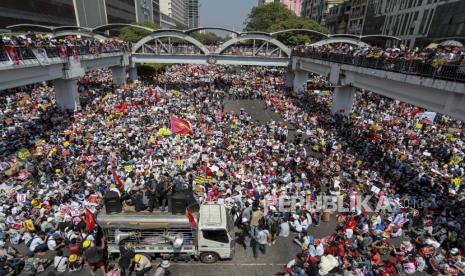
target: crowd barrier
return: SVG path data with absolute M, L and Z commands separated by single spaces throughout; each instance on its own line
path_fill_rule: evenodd
M 323 52 L 305 51 L 307 52 L 293 51 L 293 56 L 296 56 L 310 58 L 332 62 L 382 70 L 396 72 L 404 74 L 415 75 L 437 79 L 440 79 L 452 81 L 465 82 L 465 66 L 458 64 L 451 64 L 435 65 L 435 64 L 419 60 L 408 60 L 404 59 L 366 57 L 362 56 L 353 56 L 345 54 Z

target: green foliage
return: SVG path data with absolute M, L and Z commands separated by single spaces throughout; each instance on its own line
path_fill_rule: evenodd
M 138 74 L 142 77 L 148 77 L 150 78 L 154 76 L 155 74 L 160 72 L 163 71 L 168 64 L 144 64 L 139 66 L 138 67 Z
M 246 21 L 246 31 L 253 31 L 274 32 L 289 29 L 308 29 L 324 33 L 328 33 L 328 30 L 320 25 L 314 20 L 305 20 L 297 16 L 283 4 L 279 3 L 272 3 L 253 8 Z M 284 33 L 276 36 L 277 39 L 287 45 L 294 45 L 308 43 L 314 38 L 318 38 L 318 35 L 313 35 L 306 32 L 296 33 L 290 32 L 288 33 Z
M 135 27 L 127 26 L 129 27 L 124 27 L 121 31 L 119 38 L 125 41 L 137 42 L 139 40 L 145 36 L 149 35 L 151 32 L 147 30 L 142 29 Z M 144 22 L 138 23 L 134 22 L 133 25 L 138 25 L 150 28 L 155 30 L 160 29 L 160 26 L 154 23 L 150 22 Z
M 219 36 L 212 32 L 207 32 L 203 33 L 197 32 L 195 32 L 190 34 L 191 36 L 201 42 L 202 44 L 207 45 L 217 44 L 219 42 L 223 41 L 223 38 L 219 37 Z
M 314 20 L 305 20 L 301 18 L 295 16 L 287 19 L 287 20 L 271 25 L 268 30 L 270 32 L 274 32 L 282 30 L 293 29 L 306 29 L 316 31 L 322 33 L 328 33 L 328 30 L 324 27 L 320 25 Z M 316 34 L 312 34 L 307 32 L 295 33 L 297 32 L 290 32 L 288 33 L 278 34 L 276 37 L 277 39 L 287 45 L 295 45 L 307 43 L 311 42 L 312 38 L 316 38 L 317 41 L 320 36 Z
M 259 6 L 252 8 L 251 12 L 246 20 L 246 31 L 267 31 L 273 25 L 284 21 L 293 16 L 296 17 L 284 4 L 276 2 L 267 4 Z

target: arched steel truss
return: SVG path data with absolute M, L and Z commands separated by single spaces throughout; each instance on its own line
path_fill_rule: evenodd
M 209 51 L 207 47 L 197 40 L 181 31 L 175 30 L 160 30 L 154 32 L 138 41 L 133 47 L 133 53 L 135 53 L 143 47 L 146 43 L 154 40 L 162 45 L 165 44 L 160 41 L 160 39 L 165 38 L 175 38 L 180 39 L 186 41 L 200 49 L 204 55 L 208 55 Z
M 253 50 L 255 55 L 257 51 L 261 51 L 264 47 L 268 47 L 269 44 L 275 45 L 283 52 L 288 56 L 292 55 L 291 54 L 291 49 L 285 45 L 281 42 L 275 39 L 269 35 L 258 33 L 246 33 L 234 38 L 233 38 L 223 43 L 215 52 L 215 54 L 219 55 L 223 53 L 227 48 L 238 43 L 249 40 L 257 40 L 265 42 L 257 48 Z
M 315 43 L 311 44 L 311 46 L 315 46 L 315 47 L 329 44 L 333 44 L 337 43 L 346 44 L 356 45 L 360 47 L 368 47 L 369 45 L 363 41 L 347 37 L 329 37 L 329 38 L 321 40 Z
M 133 53 L 144 49 L 145 45 L 150 41 L 154 41 L 163 48 L 167 48 L 165 43 L 160 40 L 166 37 L 169 41 L 173 37 L 187 42 L 197 47 L 203 55 L 220 55 L 228 48 L 234 45 L 245 41 L 252 40 L 254 47 L 252 54 L 255 55 L 260 52 L 267 52 L 269 45 L 272 45 L 272 49 L 277 49 L 289 56 L 291 55 L 291 49 L 274 37 L 277 35 L 294 32 L 307 33 L 313 36 L 321 37 L 323 39 L 311 45 L 317 46 L 335 43 L 345 43 L 365 47 L 369 45 L 363 41 L 366 39 L 377 38 L 387 40 L 395 40 L 400 41 L 398 37 L 382 35 L 371 35 L 361 36 L 346 34 L 325 34 L 317 31 L 306 29 L 293 29 L 277 31 L 272 33 L 260 32 L 241 32 L 219 27 L 202 27 L 186 30 L 161 29 L 157 30 L 148 27 L 137 25 L 121 23 L 113 23 L 90 28 L 75 26 L 48 26 L 33 24 L 19 24 L 6 27 L 6 29 L 13 31 L 26 29 L 49 33 L 56 37 L 72 35 L 78 35 L 100 39 L 107 39 L 104 35 L 95 33 L 126 27 L 132 27 L 137 28 L 151 32 L 151 33 L 136 43 L 133 47 Z M 209 50 L 207 46 L 188 34 L 201 30 L 217 30 L 229 32 L 235 34 L 235 37 L 225 42 L 215 50 Z M 261 41 L 257 48 L 255 41 Z M 172 53 L 170 51 L 165 52 Z
M 64 30 L 62 31 L 53 32 L 52 35 L 54 37 L 77 36 L 88 37 L 91 37 L 100 40 L 107 40 L 108 38 L 102 35 L 91 32 L 79 31 Z
M 201 27 L 189 29 L 184 31 L 184 33 L 188 34 L 190 33 L 197 32 L 203 30 L 216 30 L 223 31 L 236 34 L 237 35 L 241 34 L 242 33 L 234 30 L 231 30 L 226 28 L 218 27 L 211 27 L 205 26 L 207 27 Z

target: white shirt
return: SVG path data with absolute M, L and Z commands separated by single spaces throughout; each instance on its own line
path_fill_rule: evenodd
M 43 239 L 39 237 L 36 236 L 32 238 L 32 241 L 29 248 L 31 250 L 29 251 L 34 251 L 37 246 L 44 243 Z
M 54 266 L 58 272 L 66 272 L 68 263 L 68 258 L 63 256 L 55 256 L 54 259 Z
M 302 232 L 302 226 L 298 220 L 294 220 L 296 221 L 290 222 L 291 226 L 296 230 L 294 231 L 301 232 Z
M 47 245 L 49 250 L 55 250 L 56 245 L 57 247 L 57 243 L 51 236 L 47 241 Z
M 323 256 L 324 254 L 324 248 L 323 244 L 320 243 L 319 245 L 315 247 L 316 256 Z
M 257 237 L 257 241 L 258 243 L 264 245 L 262 244 L 267 244 L 268 242 L 268 238 L 269 234 L 268 230 L 262 230 L 258 232 Z

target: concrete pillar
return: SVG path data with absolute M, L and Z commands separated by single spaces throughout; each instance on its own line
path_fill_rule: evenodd
M 57 79 L 53 81 L 56 100 L 58 107 L 65 110 L 79 110 L 80 106 L 79 96 L 77 84 L 77 79 Z
M 336 87 L 333 96 L 333 103 L 331 111 L 333 113 L 331 114 L 342 113 L 346 116 L 348 116 L 351 112 L 353 104 L 353 102 L 355 94 L 355 88 L 353 87 L 347 86 L 344 86 L 340 87 Z
M 287 72 L 286 81 L 286 88 L 293 88 L 294 86 L 294 80 L 295 76 L 293 71 L 292 70 L 288 70 Z
M 132 67 L 130 68 L 129 69 L 129 76 L 132 81 L 138 80 L 138 76 L 137 67 Z
M 309 73 L 305 71 L 299 70 L 295 71 L 294 72 L 294 78 L 293 85 L 294 91 L 301 92 L 305 91 L 304 90 L 304 85 L 306 85 L 308 78 Z
M 111 71 L 112 71 L 113 83 L 113 84 L 118 85 L 125 85 L 126 83 L 127 78 L 126 77 L 126 67 L 120 66 L 116 66 L 114 67 L 110 67 Z

